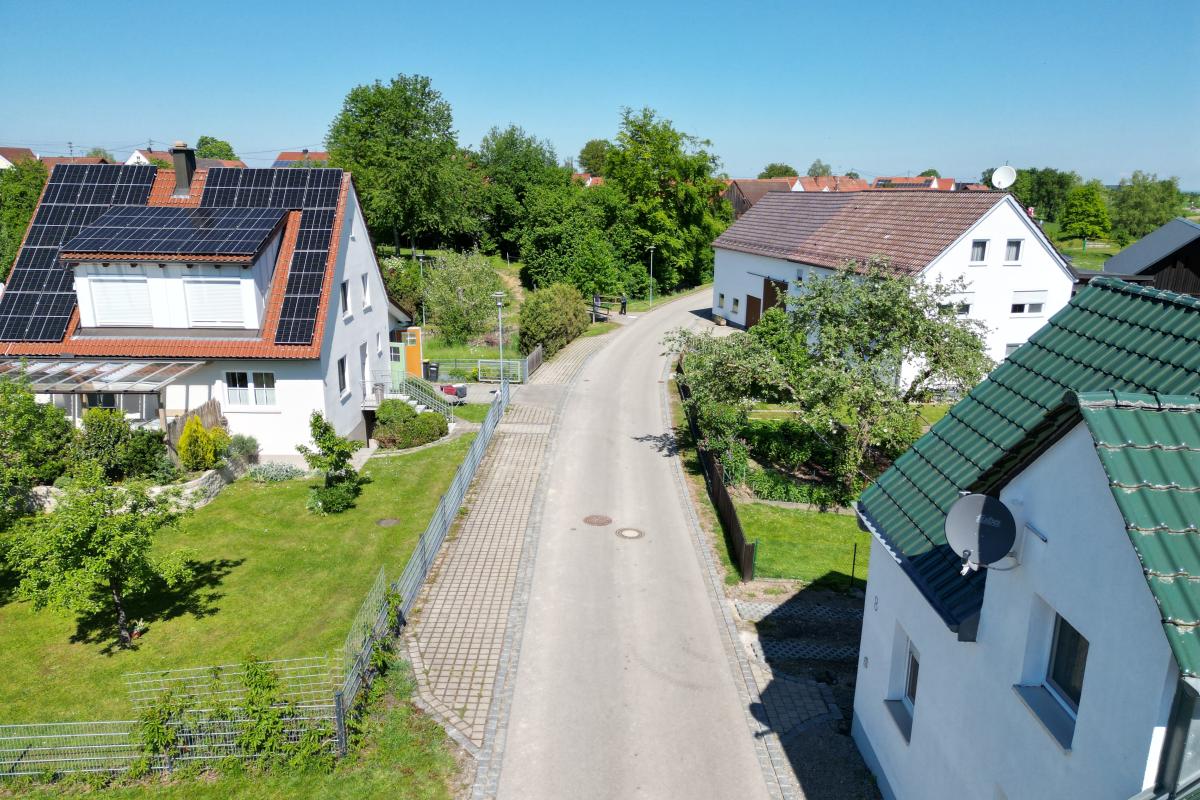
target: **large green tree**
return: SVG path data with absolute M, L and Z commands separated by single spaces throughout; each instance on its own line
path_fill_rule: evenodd
M 35 608 L 51 607 L 81 613 L 113 612 L 119 643 L 126 647 L 132 639 L 126 606 L 128 598 L 144 593 L 160 582 L 172 588 L 192 575 L 186 550 L 164 555 L 155 554 L 152 549 L 157 535 L 178 520 L 178 497 L 165 493 L 150 495 L 144 483 L 130 482 L 117 486 L 107 482 L 99 465 L 85 461 L 78 464 L 70 484 L 54 511 L 14 527 L 9 543 L 8 563 L 20 578 L 16 595 L 32 602 Z
M 379 81 L 351 89 L 330 128 L 326 141 L 332 165 L 353 171 L 369 226 L 395 243 L 414 245 L 417 238 L 431 236 L 442 238 L 456 234 L 466 227 L 471 206 L 463 201 L 473 178 L 467 156 L 458 150 L 450 105 L 433 87 L 429 77 L 401 74 L 385 84 Z
M 604 171 L 607 152 L 612 145 L 607 139 L 591 139 L 582 147 L 578 157 L 578 164 L 583 171 L 593 175 L 603 175 Z
M 1008 189 L 1022 205 L 1033 208 L 1038 218 L 1053 222 L 1057 222 L 1070 190 L 1079 185 L 1080 179 L 1077 173 L 1049 168 L 1031 168 L 1018 168 L 1016 182 Z M 989 168 L 982 173 L 981 182 L 991 186 L 991 178 L 994 168 Z
M 201 135 L 197 141 L 195 151 L 196 157 L 228 160 L 238 160 L 238 156 L 229 142 L 211 136 Z
M 760 179 L 764 179 L 795 176 L 799 173 L 788 164 L 780 162 L 771 162 L 765 166 L 763 170 L 756 176 Z
M 813 161 L 806 174 L 811 177 L 823 177 L 832 175 L 832 169 L 830 165 L 818 158 Z
M 640 263 L 649 271 L 650 258 L 649 247 L 654 245 L 654 281 L 659 290 L 698 285 L 711 277 L 713 261 L 712 242 L 728 225 L 731 215 L 728 203 L 721 197 L 725 186 L 714 177 L 719 167 L 719 159 L 710 151 L 711 143 L 675 129 L 669 120 L 659 118 L 653 110 L 646 108 L 639 111 L 624 109 L 618 138 L 606 157 L 605 178 L 626 197 L 632 210 L 635 233 L 634 248 Z
M 47 179 L 47 168 L 40 160 L 28 159 L 17 162 L 7 169 L 0 170 L 0 276 L 7 277 L 9 269 L 14 261 Z
M 478 253 L 464 254 L 449 252 L 431 264 L 426 262 L 424 301 L 431 322 L 445 341 L 451 344 L 460 344 L 494 329 L 496 317 L 495 302 L 491 295 L 504 289 L 500 279 L 488 258 Z
M 1112 229 L 1104 188 L 1098 181 L 1091 181 L 1085 184 L 1075 187 L 1069 192 L 1063 209 L 1060 215 L 1061 234 L 1063 238 L 1098 239 L 1107 237 Z
M 1123 245 L 1146 235 L 1181 213 L 1184 205 L 1177 178 L 1158 179 L 1157 175 L 1135 170 L 1130 179 L 1122 179 L 1112 196 L 1112 226 L 1115 237 Z
M 519 228 L 524 218 L 526 197 L 533 187 L 548 184 L 566 184 L 567 172 L 558 166 L 554 148 L 548 140 L 539 140 L 516 125 L 502 129 L 494 127 L 485 135 L 475 156 L 478 167 L 485 179 L 481 189 L 481 231 L 485 237 L 485 249 L 496 247 L 505 252 L 515 252 L 520 234 Z

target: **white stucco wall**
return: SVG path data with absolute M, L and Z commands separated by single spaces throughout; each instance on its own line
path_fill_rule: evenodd
M 1023 533 L 1020 567 L 989 573 L 976 643 L 959 642 L 879 542 L 873 544 L 855 697 L 854 737 L 889 797 L 918 800 L 1079 798 L 1125 800 L 1152 784 L 1177 673 L 1158 614 L 1086 430 L 1078 426 L 1001 491 L 1001 498 L 1014 511 L 1020 531 L 1027 521 L 1047 535 L 1047 542 Z M 1053 628 L 1053 611 L 1063 616 L 1090 642 L 1072 748 L 1065 752 L 1011 686 L 1040 683 L 1044 677 Z M 901 635 L 907 635 L 920 654 L 921 666 L 910 742 L 906 742 L 883 702 L 894 691 L 893 650 Z
M 815 274 L 825 275 L 830 274 L 831 270 L 793 262 L 717 248 L 715 253 L 712 313 L 723 317 L 731 323 L 744 326 L 746 321 L 746 296 L 754 296 L 763 299 L 764 277 L 787 283 L 790 294 L 796 291 L 795 282 Z M 733 310 L 733 298 L 738 298 L 738 311 Z M 724 295 L 723 308 L 720 295 Z

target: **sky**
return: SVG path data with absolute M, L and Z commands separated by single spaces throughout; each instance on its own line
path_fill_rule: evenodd
M 1068 0 L 832 2 L 825 0 L 690 2 L 400 2 L 280 3 L 252 0 L 175 4 L 118 3 L 0 0 L 0 146 L 28 146 L 45 156 L 103 146 L 121 157 L 152 139 L 156 147 L 205 134 L 227 139 L 250 166 L 267 166 L 281 149 L 318 148 L 350 88 L 401 73 L 427 75 L 452 106 L 460 144 L 475 146 L 491 126 L 514 124 L 553 143 L 560 158 L 574 156 L 588 139 L 614 137 L 623 107 L 650 107 L 686 132 L 710 141 L 728 176 L 753 178 L 767 162 L 783 161 L 803 172 L 815 158 L 866 176 L 915 174 L 930 167 L 961 180 L 976 180 L 985 168 L 1002 164 L 1057 167 L 1111 184 L 1137 170 L 1179 177 L 1184 189 L 1200 190 L 1200 4 L 1191 0 Z

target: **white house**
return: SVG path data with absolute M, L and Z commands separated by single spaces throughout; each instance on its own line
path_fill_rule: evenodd
M 392 373 L 392 333 L 409 320 L 389 302 L 350 174 L 330 169 L 197 169 L 193 150 L 179 145 L 171 151 L 176 169 L 115 165 L 59 165 L 53 172 L 0 302 L 0 370 L 25 372 L 35 389 L 77 418 L 90 406 L 118 407 L 137 425 L 159 426 L 211 400 L 217 400 L 231 432 L 255 436 L 265 458 L 296 458 L 295 445 L 309 441 L 309 414 L 319 410 L 341 434 L 364 439 L 379 394 L 374 384 Z
M 1023 342 L 1070 299 L 1075 275 L 1038 226 L 1010 195 L 990 192 L 936 192 L 923 189 L 855 192 L 769 192 L 716 240 L 712 312 L 739 326 L 750 327 L 769 308 L 814 276 L 827 275 L 851 262 L 862 265 L 874 257 L 886 257 L 894 270 L 932 280 L 964 279 L 968 289 L 958 300 L 963 316 L 980 321 L 987 329 L 985 340 L 988 355 L 997 363 Z
M 0 147 L 0 169 L 5 169 L 10 168 L 16 163 L 23 160 L 37 160 L 36 156 L 30 148 L 18 147 Z
M 853 734 L 885 797 L 906 800 L 1008 799 L 1165 800 L 1200 796 L 1200 676 L 1200 347 L 1200 301 L 1101 277 L 1082 289 L 1066 308 L 959 403 L 865 492 L 856 507 L 862 526 L 874 534 L 855 692 Z M 944 528 L 947 510 L 965 492 L 996 496 L 1013 514 L 1018 535 L 1009 556 L 987 568 L 961 575 L 961 555 L 950 551 Z
M 173 165 L 173 158 L 172 151 L 156 151 L 148 149 L 134 149 L 124 163 L 131 166 L 141 165 L 143 166 L 165 162 Z M 196 157 L 197 168 L 206 169 L 224 167 L 234 167 L 243 168 L 247 165 L 240 160 L 234 160 Z M 290 166 L 290 164 L 276 164 L 273 166 Z

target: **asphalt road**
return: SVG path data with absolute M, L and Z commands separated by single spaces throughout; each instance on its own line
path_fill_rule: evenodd
M 579 798 L 766 798 L 767 791 L 706 584 L 707 578 L 695 550 L 685 505 L 666 446 L 668 425 L 661 402 L 666 357 L 660 341 L 671 328 L 709 325 L 690 311 L 705 305 L 705 294 L 677 300 L 631 323 L 588 363 L 569 392 L 553 448 L 539 544 L 500 775 L 499 797 L 525 800 Z M 587 515 L 611 516 L 613 524 L 597 528 L 583 522 Z M 629 527 L 645 532 L 639 539 L 620 538 L 615 531 Z

